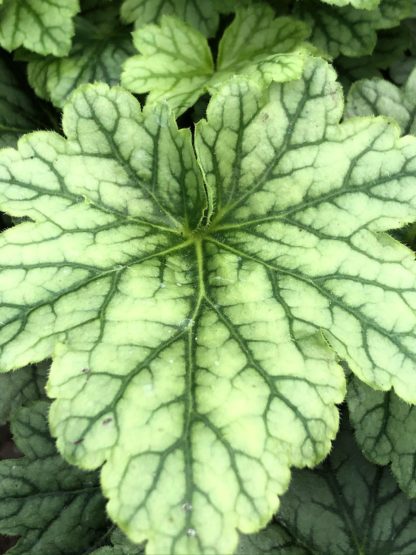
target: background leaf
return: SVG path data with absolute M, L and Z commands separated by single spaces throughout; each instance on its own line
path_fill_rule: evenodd
M 122 18 L 129 23 L 134 23 L 138 29 L 145 24 L 159 21 L 160 17 L 164 14 L 169 14 L 174 15 L 180 18 L 196 28 L 205 36 L 211 36 L 215 34 L 218 24 L 218 8 L 215 2 L 201 2 L 197 0 L 124 0 L 121 9 Z
M 56 452 L 53 441 L 49 435 L 46 418 L 48 406 L 47 402 L 38 402 L 28 407 L 22 407 L 15 412 L 12 421 L 12 432 L 18 448 L 25 454 L 24 458 L 0 462 L 0 531 L 4 534 L 21 537 L 17 544 L 7 552 L 11 555 L 70 555 L 81 553 L 101 540 L 108 527 L 104 506 L 96 474 L 86 473 L 67 464 Z
M 39 113 L 39 109 L 31 95 L 22 85 L 19 81 L 17 72 L 13 71 L 6 59 L 0 56 L 0 147 L 15 146 L 19 137 L 28 132 L 44 127 L 44 123 Z
M 350 418 L 355 430 L 358 443 L 363 452 L 370 461 L 383 465 L 391 464 L 392 471 L 402 490 L 410 497 L 416 497 L 416 462 L 415 458 L 416 446 L 416 407 L 406 404 L 396 396 L 393 392 L 385 393 L 372 390 L 356 379 L 352 379 L 349 386 L 348 405 L 350 412 Z
M 122 77 L 122 84 L 128 89 L 137 93 L 150 92 L 147 102 L 153 104 L 159 101 L 167 100 L 172 108 L 180 115 L 195 102 L 207 89 L 211 92 L 235 74 L 247 75 L 261 83 L 290 81 L 301 76 L 306 55 L 305 41 L 309 34 L 308 25 L 289 17 L 274 18 L 274 11 L 265 4 L 257 4 L 246 8 L 237 9 L 235 19 L 225 31 L 220 41 L 217 59 L 215 64 L 207 41 L 203 35 L 177 18 L 163 16 L 160 26 L 150 25 L 138 30 L 134 34 L 134 44 L 141 54 L 131 57 L 126 61 Z
M 7 50 L 14 50 L 21 46 L 43 55 L 52 54 L 56 56 L 63 56 L 69 51 L 72 37 L 74 33 L 74 27 L 72 19 L 79 10 L 79 0 L 4 0 L 0 10 L 0 45 Z
M 69 55 L 61 58 L 43 57 L 29 61 L 28 68 L 28 76 L 30 84 L 39 96 L 52 102 L 56 107 L 62 107 L 69 96 L 76 87 L 84 83 L 100 81 L 113 85 L 118 84 L 124 60 L 134 52 L 129 28 L 118 23 L 118 5 L 108 5 L 90 12 L 76 19 L 76 32 Z
M 349 117 L 356 115 L 383 115 L 394 118 L 400 126 L 403 134 L 407 133 L 416 134 L 416 66 L 415 68 L 402 88 L 399 88 L 392 83 L 381 79 L 363 80 L 359 81 L 352 86 L 348 96 L 345 115 Z
M 411 0 L 381 0 L 379 7 L 373 10 L 360 10 L 350 6 L 340 7 L 327 5 L 317 0 L 300 1 L 296 6 L 294 12 L 301 19 L 310 25 L 312 29 L 311 41 L 321 50 L 328 53 L 333 59 L 341 55 L 352 57 L 357 57 L 371 54 L 376 46 L 377 36 L 376 32 L 380 29 L 387 29 L 399 25 L 401 21 L 410 15 L 412 9 Z

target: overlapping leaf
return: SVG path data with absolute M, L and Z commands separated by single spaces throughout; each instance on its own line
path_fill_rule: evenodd
M 416 548 L 416 502 L 408 499 L 397 487 L 388 469 L 370 464 L 360 455 L 350 431 L 343 431 L 337 439 L 332 455 L 316 470 L 295 471 L 290 489 L 283 499 L 277 524 L 273 523 L 253 540 L 250 555 L 346 555 L 358 554 L 379 555 L 413 555 Z M 284 533 L 289 540 L 283 545 Z
M 394 118 L 400 126 L 403 133 L 409 133 L 416 134 L 416 67 L 402 88 L 397 87 L 393 83 L 380 79 L 362 80 L 353 85 L 348 96 L 346 110 L 346 116 L 349 117 L 356 115 L 384 115 Z
M 329 4 L 341 7 L 351 5 L 355 8 L 360 9 L 374 9 L 380 4 L 380 0 L 322 0 Z
M 109 5 L 89 13 L 84 17 L 78 18 L 76 22 L 76 33 L 71 51 L 67 57 L 60 58 L 46 57 L 31 61 L 28 66 L 28 75 L 30 83 L 38 95 L 53 102 L 57 107 L 62 107 L 65 101 L 75 88 L 83 83 L 102 81 L 114 86 L 118 83 L 122 64 L 127 57 L 133 54 L 134 50 L 128 28 L 118 23 L 118 8 L 114 5 Z
M 148 23 L 158 22 L 163 14 L 174 15 L 190 24 L 200 31 L 204 36 L 211 36 L 215 34 L 219 20 L 218 15 L 219 7 L 215 1 L 203 2 L 196 0 L 124 0 L 121 9 L 121 14 L 124 20 L 129 23 L 135 23 L 136 27 L 139 28 Z
M 235 555 L 318 555 L 311 545 L 311 550 L 283 524 L 275 518 L 267 527 L 256 534 L 241 537 L 237 550 Z
M 10 419 L 12 412 L 21 406 L 40 399 L 46 398 L 45 386 L 47 376 L 48 364 L 41 363 L 37 365 L 30 365 L 26 367 L 10 373 L 0 375 L 0 424 L 3 424 Z
M 367 458 L 377 464 L 386 465 L 390 463 L 394 475 L 400 487 L 408 496 L 416 497 L 416 407 L 405 403 L 392 392 L 385 393 L 373 390 L 358 380 L 353 378 L 349 387 L 348 402 L 352 423 L 355 429 L 357 441 Z
M 226 30 L 219 44 L 219 50 L 215 67 L 207 40 L 200 32 L 175 17 L 163 17 L 160 26 L 150 25 L 138 30 L 134 34 L 134 43 L 141 54 L 132 57 L 125 64 L 122 80 L 123 85 L 131 91 L 140 93 L 149 92 L 148 102 L 153 103 L 165 99 L 179 114 L 192 105 L 207 90 L 212 91 L 234 74 L 247 74 L 260 81 L 287 81 L 301 77 L 305 54 L 301 48 L 309 33 L 309 29 L 304 23 L 288 17 L 274 18 L 273 9 L 263 4 L 238 9 L 234 21 Z
M 41 128 L 42 124 L 39 111 L 30 95 L 22 89 L 17 78 L 13 73 L 6 61 L 0 58 L 0 147 L 11 146 L 15 146 L 18 138 L 27 132 Z
M 386 29 L 399 25 L 400 21 L 410 16 L 412 9 L 412 0 L 382 0 L 377 8 L 372 10 L 358 9 L 351 6 L 340 7 L 327 5 L 317 0 L 307 0 L 296 4 L 295 13 L 312 27 L 311 41 L 334 58 L 341 54 L 354 57 L 371 54 L 376 44 L 378 29 Z
M 241 77 L 233 80 L 215 95 L 195 136 L 197 163 L 188 131 L 179 131 L 165 104 L 140 111 L 137 101 L 124 90 L 98 85 L 81 88 L 64 110 L 63 126 L 67 139 L 52 133 L 33 133 L 20 142 L 19 151 L 5 150 L 0 157 L 0 206 L 15 216 L 28 215 L 34 220 L 4 232 L 0 246 L 1 332 L 0 366 L 3 370 L 54 355 L 48 393 L 57 399 L 51 410 L 51 424 L 65 458 L 85 468 L 102 467 L 102 487 L 109 500 L 108 513 L 136 544 L 148 539 L 147 553 L 229 553 L 237 546 L 238 534 L 258 531 L 278 508 L 278 496 L 287 488 L 290 466 L 314 465 L 327 454 L 338 425 L 337 404 L 344 396 L 344 378 L 327 341 L 363 380 L 380 389 L 394 388 L 406 400 L 415 400 L 415 265 L 412 253 L 381 232 L 411 220 L 416 214 L 416 143 L 409 138 L 401 139 L 389 120 L 357 119 L 338 125 L 344 103 L 333 72 L 323 61 L 309 60 L 303 80 L 264 89 Z
M 111 535 L 111 546 L 106 546 L 92 552 L 91 555 L 142 555 L 144 552 L 144 547 L 139 545 L 132 544 L 120 531 L 121 530 L 116 529 Z
M 0 45 L 7 50 L 13 50 L 21 46 L 43 55 L 50 54 L 61 56 L 67 54 L 71 45 L 71 41 L 74 31 L 73 18 L 79 9 L 79 0 L 3 0 L 0 10 Z
M 15 555 L 68 555 L 84 552 L 88 548 L 92 548 L 107 530 L 108 524 L 96 474 L 86 473 L 67 464 L 57 453 L 48 431 L 46 416 L 48 406 L 47 402 L 39 402 L 28 408 L 19 408 L 12 419 L 12 429 L 15 441 L 19 449 L 25 454 L 24 458 L 0 462 L 0 530 L 3 535 L 21 536 L 18 542 L 8 553 Z

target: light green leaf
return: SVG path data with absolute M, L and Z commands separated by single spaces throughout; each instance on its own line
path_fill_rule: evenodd
M 48 407 L 47 402 L 38 402 L 27 408 L 20 408 L 15 414 L 12 421 L 12 432 L 18 448 L 25 454 L 24 458 L 0 461 L 0 532 L 5 535 L 21 536 L 17 544 L 6 553 L 12 555 L 69 555 L 84 553 L 100 539 L 108 526 L 104 506 L 104 500 L 101 496 L 97 476 L 69 466 L 56 452 L 53 442 L 49 435 L 46 416 Z
M 198 0 L 124 0 L 122 4 L 121 11 L 122 18 L 129 23 L 135 23 L 137 29 L 148 23 L 158 22 L 163 14 L 174 15 L 187 22 L 201 32 L 204 36 L 213 36 L 217 29 L 219 20 L 218 15 L 218 8 L 215 2 L 211 1 L 205 2 Z
M 370 461 L 382 465 L 391 464 L 392 471 L 401 489 L 410 497 L 416 497 L 416 406 L 407 405 L 392 392 L 385 393 L 373 390 L 356 379 L 352 379 L 349 387 L 348 400 L 351 421 L 355 429 L 356 438 L 364 454 Z
M 0 147 L 15 146 L 18 138 L 28 132 L 43 127 L 39 113 L 39 109 L 35 104 L 29 94 L 24 91 L 9 65 L 0 57 Z
M 411 44 L 409 31 L 406 25 L 403 24 L 392 29 L 383 30 L 378 33 L 377 43 L 375 49 L 371 55 L 360 57 L 351 57 L 341 56 L 336 59 L 336 67 L 340 76 L 340 80 L 347 89 L 357 80 L 375 77 L 383 78 L 381 70 L 386 70 L 402 59 Z
M 413 9 L 413 0 L 381 0 L 379 8 L 380 15 L 377 21 L 377 27 L 380 29 L 387 28 L 391 28 L 399 25 L 401 21 L 409 17 L 411 17 Z
M 121 71 L 121 66 L 127 57 L 133 54 L 134 50 L 128 29 L 118 23 L 118 13 L 117 6 L 110 5 L 90 13 L 76 20 L 76 33 L 71 51 L 67 57 L 59 58 L 47 57 L 34 60 L 29 62 L 28 67 L 29 82 L 39 96 L 51 101 L 55 106 L 62 107 L 65 101 L 76 87 L 83 83 L 102 81 L 112 85 L 118 84 Z
M 250 5 L 252 2 L 252 0 L 212 0 L 212 4 L 214 5 L 216 10 L 221 14 L 227 14 L 235 11 L 237 7 L 240 7 L 244 5 Z
M 289 17 L 275 18 L 272 8 L 262 4 L 239 9 L 232 24 L 227 28 L 220 42 L 218 56 L 215 67 L 207 40 L 201 33 L 174 17 L 163 17 L 160 26 L 151 25 L 138 30 L 134 33 L 134 44 L 141 54 L 131 58 L 125 63 L 122 82 L 125 87 L 136 93 L 150 92 L 148 99 L 149 105 L 164 99 L 180 114 L 189 107 L 207 90 L 211 91 L 236 73 L 248 75 L 262 82 L 283 81 L 299 78 L 302 72 L 306 51 L 299 49 L 309 34 L 308 28 L 301 22 Z
M 358 9 L 366 9 L 368 10 L 376 8 L 380 4 L 380 0 L 321 0 L 328 4 L 340 7 L 342 7 L 350 5 Z
M 373 465 L 364 459 L 357 448 L 351 432 L 345 430 L 337 438 L 334 449 L 330 456 L 320 467 L 313 471 L 309 470 L 295 471 L 289 491 L 283 498 L 280 512 L 277 518 L 300 544 L 309 547 L 304 555 L 414 555 L 416 548 L 416 502 L 407 498 L 398 488 L 391 475 L 389 469 Z M 268 555 L 299 555 L 296 551 L 272 551 Z
M 379 7 L 373 10 L 361 10 L 348 6 L 343 7 L 329 6 L 317 0 L 304 0 L 296 5 L 295 14 L 310 25 L 312 29 L 311 41 L 320 49 L 335 58 L 341 54 L 348 56 L 356 57 L 371 54 L 375 47 L 377 39 L 376 30 L 389 28 L 399 25 L 400 21 L 408 17 L 411 11 L 411 0 L 381 0 Z
M 416 134 L 416 67 L 403 87 L 399 88 L 390 82 L 380 79 L 372 79 L 359 81 L 352 86 L 348 96 L 346 108 L 346 117 L 361 115 L 384 115 L 394 118 L 399 124 L 403 133 L 409 133 Z
M 81 88 L 64 108 L 63 127 L 67 140 L 53 133 L 35 133 L 20 141 L 19 152 L 9 149 L 0 155 L 0 206 L 14 215 L 28 215 L 34 220 L 4 232 L 0 245 L 0 314 L 4 324 L 0 332 L 0 366 L 4 369 L 54 355 L 47 392 L 56 399 L 50 411 L 51 428 L 66 459 L 84 468 L 102 467 L 101 483 L 108 502 L 108 513 L 135 544 L 147 540 L 147 554 L 187 554 L 230 553 L 237 547 L 238 531 L 249 534 L 264 526 L 278 507 L 278 498 L 288 486 L 290 466 L 313 466 L 327 454 L 339 423 L 336 406 L 344 397 L 344 377 L 328 342 L 362 379 L 381 389 L 393 387 L 406 400 L 415 400 L 415 266 L 413 254 L 381 232 L 416 217 L 416 140 L 399 138 L 389 120 L 360 118 L 339 125 L 344 103 L 333 72 L 323 61 L 310 59 L 302 81 L 273 85 L 269 92 L 244 78 L 235 78 L 213 98 L 195 136 L 197 164 L 189 131 L 179 131 L 165 104 L 140 111 L 138 103 L 128 92 L 100 84 Z
M 3 424 L 10 419 L 13 410 L 29 403 L 46 397 L 45 387 L 49 365 L 44 363 L 36 365 L 30 365 L 26 367 L 10 373 L 0 375 L 0 424 Z
M 0 12 L 0 45 L 7 50 L 11 51 L 21 46 L 43 55 L 50 54 L 57 56 L 65 55 L 69 51 L 74 30 L 73 18 L 79 9 L 79 0 L 4 0 Z
M 339 8 L 327 5 L 317 0 L 304 0 L 296 5 L 295 14 L 301 19 L 308 23 L 312 29 L 311 41 L 320 49 L 335 58 L 341 54 L 348 56 L 363 56 L 372 52 L 376 44 L 376 28 L 374 22 L 374 11 L 362 10 L 357 10 L 351 7 Z

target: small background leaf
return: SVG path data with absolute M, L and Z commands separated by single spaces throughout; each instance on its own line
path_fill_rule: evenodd
M 73 18 L 79 10 L 79 0 L 3 0 L 0 10 L 0 45 L 7 50 L 14 50 L 21 46 L 43 55 L 52 54 L 56 56 L 65 55 L 69 51 L 74 30 Z
M 24 458 L 0 461 L 0 530 L 3 534 L 21 537 L 17 544 L 7 553 L 14 555 L 66 555 L 79 554 L 96 543 L 100 544 L 107 531 L 108 523 L 104 506 L 105 502 L 100 492 L 98 478 L 95 473 L 87 473 L 69 465 L 57 454 L 54 443 L 49 434 L 46 417 L 48 403 L 40 401 L 28 407 L 22 407 L 15 412 L 12 419 L 12 433 L 17 446 L 24 454 Z

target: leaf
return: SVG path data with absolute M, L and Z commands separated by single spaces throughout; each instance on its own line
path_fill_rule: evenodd
M 91 555 L 141 555 L 144 553 L 144 549 L 142 545 L 135 545 L 130 542 L 117 528 L 111 535 L 111 540 L 112 546 L 106 546 L 94 551 Z
M 293 536 L 289 530 L 280 522 L 274 519 L 267 527 L 256 534 L 248 536 L 241 537 L 237 550 L 235 555 L 318 555 L 308 549 L 297 537 Z
M 215 2 L 211 1 L 207 2 L 201 2 L 198 0 L 124 0 L 122 4 L 121 11 L 122 18 L 128 23 L 135 23 L 136 28 L 140 28 L 144 25 L 148 23 L 158 22 L 163 14 L 174 15 L 187 22 L 201 32 L 204 36 L 213 36 L 217 29 L 219 21 L 218 14 L 218 7 Z
M 380 4 L 380 0 L 321 0 L 328 4 L 340 7 L 344 7 L 345 6 L 350 5 L 357 9 L 368 9 L 366 10 L 375 9 Z
M 218 56 L 215 66 L 207 40 L 202 34 L 177 18 L 163 16 L 160 26 L 150 25 L 134 32 L 134 44 L 141 54 L 132 57 L 125 63 L 122 78 L 123 86 L 136 93 L 150 92 L 147 103 L 152 104 L 165 99 L 179 115 L 194 103 L 207 90 L 212 91 L 236 73 L 244 74 L 266 83 L 292 80 L 300 77 L 306 53 L 301 48 L 309 34 L 307 26 L 301 22 L 289 17 L 274 18 L 273 10 L 265 5 L 259 4 L 237 10 L 234 21 L 226 30 L 220 42 Z
M 409 133 L 416 134 L 416 68 L 411 74 L 403 87 L 399 88 L 390 82 L 380 79 L 363 80 L 359 81 L 352 86 L 347 100 L 346 111 L 346 117 L 358 115 L 383 115 L 394 118 L 400 126 L 403 133 Z
M 69 461 L 87 469 L 102 467 L 101 480 L 109 514 L 135 544 L 147 540 L 147 553 L 207 554 L 232 552 L 238 541 L 237 529 L 248 535 L 264 526 L 278 507 L 278 498 L 288 486 L 290 466 L 313 466 L 327 454 L 339 423 L 336 406 L 344 397 L 344 377 L 330 344 L 361 378 L 379 389 L 393 387 L 405 400 L 415 399 L 414 310 L 414 256 L 382 231 L 414 218 L 416 140 L 398 138 L 397 130 L 387 119 L 358 118 L 339 125 L 344 103 L 335 74 L 323 61 L 310 59 L 303 80 L 271 86 L 270 92 L 241 77 L 233 79 L 210 101 L 206 121 L 199 124 L 195 133 L 196 161 L 189 131 L 178 129 L 165 104 L 140 110 L 137 100 L 127 92 L 100 84 L 82 87 L 64 108 L 63 128 L 67 139 L 52 133 L 34 133 L 19 141 L 20 152 L 8 149 L 0 157 L 0 207 L 15 216 L 26 214 L 35 220 L 5 231 L 0 244 L 0 287 L 1 295 L 0 366 L 3 370 L 54 355 L 47 392 L 55 399 L 49 419 L 60 450 Z
M 356 438 L 360 447 L 367 458 L 374 463 L 382 465 L 390 464 L 394 475 L 401 489 L 410 497 L 416 497 L 416 464 L 415 460 L 416 444 L 416 407 L 408 405 L 401 400 L 392 392 L 385 393 L 373 390 L 354 378 L 350 383 L 348 397 L 348 404 L 350 411 L 350 417 L 356 433 Z
M 363 56 L 372 52 L 376 44 L 376 29 L 374 23 L 374 11 L 358 10 L 351 7 L 339 8 L 327 5 L 317 0 L 305 0 L 296 5 L 295 14 L 312 27 L 311 41 L 320 49 L 335 58 L 341 54 L 348 56 Z
M 340 75 L 340 80 L 347 89 L 356 81 L 365 78 L 377 77 L 382 78 L 382 70 L 388 69 L 402 59 L 410 44 L 410 34 L 406 25 L 402 24 L 400 26 L 385 30 L 379 32 L 375 49 L 371 55 L 355 58 L 343 56 L 338 57 L 336 61 L 336 67 Z
M 416 547 L 415 529 L 416 521 L 416 502 L 407 498 L 397 487 L 388 469 L 370 464 L 362 456 L 356 446 L 351 433 L 345 430 L 337 438 L 332 454 L 321 466 L 313 471 L 309 470 L 295 471 L 290 489 L 283 498 L 281 510 L 277 518 L 298 542 L 299 548 L 304 544 L 308 547 L 307 551 L 268 551 L 268 555 L 348 555 L 357 554 L 380 555 L 413 555 Z M 259 535 L 265 534 L 272 535 L 275 524 L 271 524 L 269 529 Z M 265 551 L 254 551 L 249 555 L 257 555 Z
M 400 24 L 401 21 L 411 16 L 413 11 L 413 0 L 381 0 L 379 8 L 380 16 L 377 22 L 378 28 L 391 28 Z
M 301 19 L 310 25 L 312 29 L 311 41 L 320 49 L 335 58 L 341 54 L 352 57 L 356 57 L 371 54 L 375 47 L 377 39 L 376 30 L 391 28 L 396 26 L 411 13 L 412 5 L 412 0 L 381 0 L 379 7 L 373 10 L 359 10 L 349 6 L 342 7 L 330 6 L 316 0 L 304 0 L 296 5 L 294 13 Z
M 127 28 L 118 23 L 117 6 L 111 5 L 89 13 L 84 17 L 78 18 L 76 22 L 76 33 L 71 51 L 67 57 L 59 58 L 50 57 L 37 59 L 29 62 L 28 67 L 29 82 L 39 96 L 51 101 L 56 107 L 62 107 L 65 101 L 76 87 L 83 83 L 102 81 L 112 85 L 119 83 L 122 62 L 135 52 Z
M 195 103 L 199 96 L 203 93 L 211 78 L 214 71 L 214 67 L 210 49 L 206 40 L 202 34 L 175 17 L 163 16 L 160 27 L 152 24 L 134 32 L 133 39 L 135 46 L 142 54 L 130 58 L 125 62 L 122 77 L 122 85 L 133 92 L 151 92 L 148 98 L 148 104 L 156 103 L 164 99 L 168 100 L 171 107 L 176 109 L 179 114 Z
M 17 544 L 7 552 L 11 555 L 72 555 L 92 546 L 102 535 L 108 525 L 104 508 L 104 500 L 101 495 L 96 474 L 86 473 L 67 464 L 56 452 L 54 444 L 49 435 L 46 418 L 48 403 L 40 401 L 28 408 L 24 407 L 17 410 L 12 420 L 12 431 L 17 446 L 26 456 L 21 459 L 0 461 L 0 532 L 5 535 L 22 536 Z
M 347 99 L 345 115 L 348 117 L 359 115 L 383 115 L 394 118 L 400 126 L 403 133 L 409 133 L 416 134 L 416 102 L 415 98 L 416 90 L 416 69 L 414 69 L 401 89 L 390 82 L 381 79 L 363 80 L 359 81 L 352 86 Z M 415 236 L 416 228 L 413 224 L 402 229 L 396 230 L 394 234 L 399 240 L 415 249 Z
M 42 399 L 46 397 L 45 388 L 48 366 L 47 364 L 40 364 L 36 365 L 30 365 L 26 367 L 7 374 L 0 374 L 0 425 L 9 420 L 13 410 L 36 400 Z
M 0 147 L 15 146 L 18 138 L 25 133 L 39 128 L 43 126 L 39 117 L 39 111 L 30 95 L 23 89 L 15 76 L 6 61 L 0 58 Z
M 73 18 L 80 8 L 77 0 L 4 0 L 0 12 L 0 45 L 7 50 L 11 51 L 21 46 L 43 55 L 50 54 L 57 56 L 65 55 L 70 49 L 72 36 L 74 32 Z

